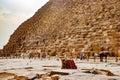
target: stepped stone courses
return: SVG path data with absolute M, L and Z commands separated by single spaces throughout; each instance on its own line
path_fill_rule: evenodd
M 43 50 L 50 52 L 50 54 L 54 54 L 63 55 L 60 53 L 64 52 L 64 48 L 66 52 L 70 52 L 75 55 L 81 53 L 79 52 L 83 50 L 83 47 L 85 51 L 91 51 L 100 52 L 102 47 L 103 47 L 104 51 L 120 51 L 120 1 L 118 0 L 50 0 L 47 4 L 37 11 L 34 16 L 29 19 L 20 25 L 16 31 L 11 36 L 7 45 L 4 46 L 4 52 L 7 54 L 11 54 L 19 52 L 26 52 L 29 50 Z
M 4 55 L 3 54 L 3 50 L 1 48 L 0 50 L 0 56 Z

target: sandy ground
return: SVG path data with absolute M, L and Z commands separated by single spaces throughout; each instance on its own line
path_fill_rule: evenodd
M 95 63 L 93 60 L 88 61 L 84 60 L 82 61 L 78 59 L 79 60 L 74 60 L 77 66 L 77 69 L 73 70 L 75 69 L 61 69 L 61 60 L 51 59 L 52 60 L 43 59 L 45 60 L 35 59 L 37 60 L 31 59 L 0 59 L 0 80 L 7 80 L 11 78 L 15 75 L 21 76 L 25 76 L 29 78 L 29 79 L 33 77 L 37 74 L 45 74 L 51 72 L 49 71 L 53 71 L 66 72 L 70 74 L 68 75 L 63 75 L 65 76 L 59 75 L 58 76 L 60 77 L 59 80 L 120 80 L 120 60 L 119 62 L 115 62 L 113 59 L 109 59 L 108 62 L 104 63 L 106 62 L 99 62 L 99 61 L 98 59 Z M 108 76 L 104 74 L 96 74 L 88 73 L 84 73 L 82 69 L 90 69 L 92 68 L 99 69 L 103 69 L 108 70 L 117 75 L 118 76 Z M 7 72 L 7 74 L 6 75 L 2 74 L 3 72 Z M 48 66 L 54 66 L 52 67 L 46 67 Z M 35 79 L 38 80 L 40 79 Z

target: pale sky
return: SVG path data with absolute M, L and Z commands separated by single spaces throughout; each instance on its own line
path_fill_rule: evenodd
M 34 13 L 47 2 L 50 0 L 0 0 L 0 49 L 2 49 L 4 45 L 6 45 L 10 37 L 10 36 L 14 31 L 15 30 L 16 30 L 19 25 L 26 20 L 32 16 L 33 16 Z

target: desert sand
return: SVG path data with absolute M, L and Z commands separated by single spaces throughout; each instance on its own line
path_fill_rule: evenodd
M 80 59 L 74 60 L 75 64 L 77 65 L 77 69 L 61 69 L 61 62 L 60 58 L 58 61 L 56 58 L 52 58 L 51 60 L 45 59 L 42 60 L 38 59 L 0 59 L 0 80 L 13 80 L 11 79 L 17 76 L 26 77 L 29 79 L 31 79 L 37 75 L 35 74 L 42 74 L 46 75 L 48 74 L 52 71 L 61 72 L 69 73 L 69 75 L 64 75 L 54 74 L 59 77 L 59 80 L 120 80 L 120 61 L 116 62 L 115 62 L 114 58 L 109 58 L 108 62 L 100 62 L 98 58 L 96 62 L 95 63 L 92 59 L 88 60 L 90 61 L 84 60 L 81 61 Z M 107 73 L 103 71 L 100 71 L 101 69 L 110 71 L 112 73 L 116 75 L 112 76 L 114 75 L 107 75 Z M 99 70 L 98 71 L 99 73 L 97 74 L 92 72 L 92 70 Z M 42 78 L 36 79 L 38 78 L 34 79 L 35 80 L 43 80 Z M 26 79 L 22 79 L 20 80 L 24 80 Z M 51 79 L 47 79 L 45 80 L 49 80 Z M 90 72 L 87 71 L 91 70 Z

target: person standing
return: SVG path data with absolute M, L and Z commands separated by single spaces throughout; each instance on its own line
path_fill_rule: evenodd
M 84 55 L 83 51 L 81 54 L 80 52 L 80 60 L 83 60 L 83 53 Z

